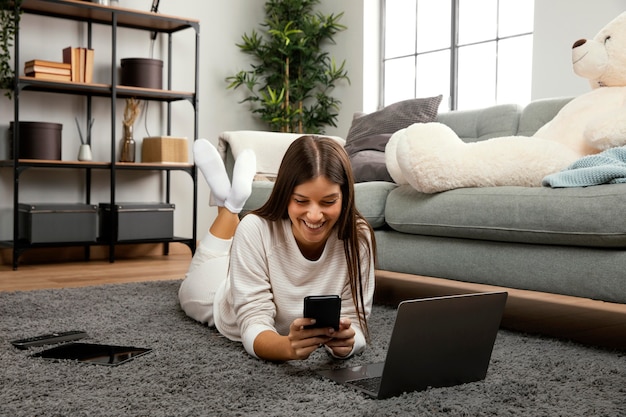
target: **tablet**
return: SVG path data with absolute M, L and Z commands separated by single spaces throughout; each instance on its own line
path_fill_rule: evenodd
M 74 342 L 57 346 L 37 353 L 31 356 L 54 360 L 74 360 L 81 362 L 103 365 L 116 366 L 127 362 L 139 356 L 144 355 L 152 351 L 152 349 L 148 348 L 85 343 L 78 343 Z

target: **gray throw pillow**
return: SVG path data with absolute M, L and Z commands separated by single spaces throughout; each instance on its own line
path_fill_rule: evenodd
M 386 147 L 387 143 L 392 135 L 390 132 L 385 134 L 377 134 L 369 136 L 366 136 L 355 139 L 353 139 L 346 143 L 344 147 L 349 156 L 365 150 L 372 150 L 377 151 L 384 152 Z
M 442 99 L 442 94 L 435 97 L 412 99 L 392 104 L 379 111 L 370 114 L 356 113 L 346 140 L 345 148 L 349 156 L 353 170 L 355 182 L 382 181 L 393 182 L 386 167 L 384 151 L 389 138 L 397 131 L 419 122 L 425 123 L 435 121 L 438 114 L 438 109 Z
M 438 109 L 442 99 L 442 95 L 434 97 L 411 99 L 392 104 L 380 110 L 354 119 L 351 126 L 346 139 L 346 145 L 349 145 L 351 141 L 365 137 L 380 134 L 392 134 L 415 123 L 421 122 L 425 123 L 435 121 L 438 114 Z
M 389 173 L 386 166 L 385 156 L 384 152 L 373 150 L 363 150 L 350 156 L 351 166 L 352 166 L 355 183 L 377 181 L 394 182 Z

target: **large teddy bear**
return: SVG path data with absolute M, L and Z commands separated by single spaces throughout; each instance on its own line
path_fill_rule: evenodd
M 465 143 L 446 125 L 439 123 L 416 123 L 393 134 L 385 149 L 385 162 L 392 179 L 399 184 L 409 184 L 419 191 L 426 193 L 434 193 L 462 187 L 483 187 L 508 185 L 531 186 L 541 186 L 544 176 L 563 170 L 581 157 L 626 144 L 626 11 L 605 26 L 592 40 L 581 39 L 574 43 L 572 55 L 574 72 L 590 81 L 592 90 L 570 101 L 554 118 L 531 137 L 512 136 L 495 138 L 473 143 Z

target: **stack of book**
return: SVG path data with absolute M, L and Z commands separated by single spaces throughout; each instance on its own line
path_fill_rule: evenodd
M 26 62 L 25 65 L 24 72 L 26 76 L 42 79 L 60 81 L 72 81 L 71 72 L 71 65 L 66 63 L 41 60 L 35 60 L 37 59 Z
M 92 83 L 93 79 L 94 50 L 92 49 L 81 47 L 70 47 L 63 48 L 63 62 L 69 64 L 71 67 L 71 81 L 75 82 Z

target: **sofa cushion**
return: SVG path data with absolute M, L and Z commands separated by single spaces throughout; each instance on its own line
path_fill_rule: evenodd
M 547 123 L 552 120 L 561 109 L 564 106 L 574 98 L 572 97 L 566 97 L 564 98 L 553 98 L 536 100 L 528 104 L 522 111 L 519 122 L 519 126 L 517 134 L 519 136 L 532 136 L 542 127 Z
M 273 188 L 274 182 L 267 180 L 262 180 L 258 181 L 254 181 L 252 184 L 252 194 L 245 203 L 241 213 L 244 214 L 260 207 L 266 202 L 270 195 Z
M 356 183 L 361 183 L 373 181 L 379 181 L 394 182 L 386 166 L 385 151 L 365 150 L 357 153 L 350 157 L 354 177 Z
M 393 181 L 387 169 L 384 152 L 388 141 L 392 135 L 390 132 L 385 134 L 376 134 L 351 140 L 346 144 L 345 149 L 349 156 L 353 170 L 353 174 L 356 182 L 379 181 L 384 181 L 393 182 Z
M 626 223 L 620 220 L 626 203 L 626 184 L 613 184 L 581 188 L 552 189 L 543 187 L 497 187 L 456 189 L 437 194 L 422 194 L 406 184 L 390 192 L 386 203 L 385 218 L 388 225 L 399 232 L 435 236 L 537 244 L 600 247 L 626 247 Z
M 513 104 L 503 104 L 481 109 L 467 110 L 460 110 L 444 113 L 440 113 L 437 117 L 438 122 L 445 124 L 449 127 L 465 142 L 474 142 L 491 138 L 517 135 L 521 106 Z
M 385 213 L 386 202 L 388 194 L 398 186 L 392 182 L 374 181 L 355 184 L 355 199 L 357 208 L 368 221 L 373 228 L 379 228 L 384 226 L 386 222 Z
M 391 190 L 396 188 L 396 184 L 385 182 L 366 182 L 368 183 L 355 184 L 355 200 L 357 208 L 368 221 L 374 229 L 384 226 L 385 222 L 385 207 L 387 196 Z M 254 181 L 252 187 L 253 191 L 251 196 L 246 202 L 242 211 L 243 214 L 262 206 L 268 198 L 272 190 L 274 183 L 270 181 Z

